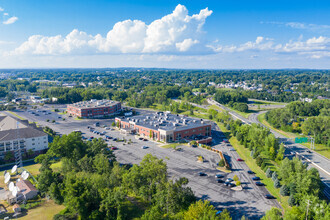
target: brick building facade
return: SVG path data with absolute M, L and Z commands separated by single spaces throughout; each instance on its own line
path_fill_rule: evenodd
M 115 115 L 120 113 L 121 109 L 121 103 L 116 101 L 106 100 L 93 100 L 93 99 L 90 101 L 84 101 L 68 105 L 67 106 L 67 113 L 73 116 L 75 116 L 81 118 L 99 118 L 111 116 Z
M 157 113 L 153 113 L 141 116 L 126 117 L 116 117 L 116 123 L 119 123 L 121 129 L 129 130 L 136 134 L 159 141 L 168 142 L 177 142 L 183 140 L 189 141 L 194 140 L 204 140 L 204 143 L 208 143 L 212 141 L 211 134 L 211 125 L 207 122 L 200 119 L 196 119 L 190 118 L 185 116 L 175 115 L 168 113 L 159 112 Z

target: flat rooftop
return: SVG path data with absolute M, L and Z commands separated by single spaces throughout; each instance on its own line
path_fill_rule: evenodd
M 210 122 L 202 119 L 197 119 L 185 116 L 184 115 L 172 114 L 164 112 L 158 112 L 156 113 L 151 113 L 129 117 L 121 118 L 122 121 L 132 123 L 136 125 L 148 128 L 155 130 L 159 129 L 168 131 L 172 130 L 177 131 L 201 127 L 201 126 L 210 125 Z
M 93 99 L 89 101 L 83 101 L 72 104 L 67 105 L 82 109 L 92 108 L 103 107 L 107 107 L 115 105 L 119 103 L 118 101 L 106 100 L 107 99 L 101 100 L 97 100 Z

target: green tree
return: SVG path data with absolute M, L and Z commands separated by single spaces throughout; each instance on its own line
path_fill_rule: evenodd
M 270 178 L 272 177 L 272 172 L 270 168 L 267 168 L 266 175 L 269 179 Z
M 289 188 L 285 185 L 283 185 L 280 189 L 280 194 L 283 196 L 288 196 L 290 192 L 289 193 Z
M 280 220 L 284 219 L 282 217 L 282 213 L 280 209 L 272 207 L 269 211 L 267 211 L 265 216 L 261 219 L 264 220 Z
M 296 203 L 295 199 L 292 193 L 289 197 L 288 202 L 288 203 L 292 208 Z
M 7 151 L 5 154 L 4 160 L 6 161 L 10 161 L 10 160 L 14 159 L 14 155 L 12 151 Z
M 183 220 L 197 220 L 206 219 L 213 220 L 220 219 L 216 216 L 216 212 L 217 212 L 213 206 L 212 205 L 211 206 L 209 201 L 204 201 L 200 200 L 190 205 L 188 209 L 184 214 Z
M 221 167 L 224 167 L 225 166 L 225 162 L 224 159 L 220 159 L 219 163 L 217 164 Z

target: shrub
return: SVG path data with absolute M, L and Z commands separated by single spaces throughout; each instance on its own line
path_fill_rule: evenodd
M 272 176 L 272 172 L 270 168 L 268 168 L 266 172 L 266 176 L 269 178 L 273 177 Z
M 221 159 L 218 164 L 220 167 L 224 167 L 225 166 L 225 162 L 224 159 Z
M 274 182 L 274 187 L 276 188 L 280 188 L 280 183 L 278 179 L 277 178 Z
M 263 158 L 260 156 L 259 155 L 256 159 L 256 164 L 260 167 L 263 161 Z
M 227 124 L 226 129 L 229 130 L 230 130 L 230 124 Z
M 274 171 L 272 175 L 272 179 L 275 183 L 276 178 L 277 180 L 278 178 L 276 171 Z
M 234 181 L 238 181 L 239 179 L 237 175 L 234 175 L 233 179 Z
M 295 205 L 296 204 L 294 196 L 292 194 L 289 196 L 288 203 L 290 207 L 291 205 L 291 207 Z
M 289 188 L 285 185 L 283 185 L 280 189 L 280 194 L 283 196 L 288 196 L 289 194 Z
M 236 185 L 238 186 L 242 184 L 241 183 L 240 181 L 236 181 Z
M 264 170 L 267 165 L 264 160 L 261 165 L 261 169 Z

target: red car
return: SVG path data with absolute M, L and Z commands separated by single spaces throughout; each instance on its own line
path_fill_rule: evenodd
M 243 159 L 239 158 L 238 157 L 237 161 L 245 161 Z
M 115 147 L 112 147 L 111 150 L 117 150 L 119 148 Z

